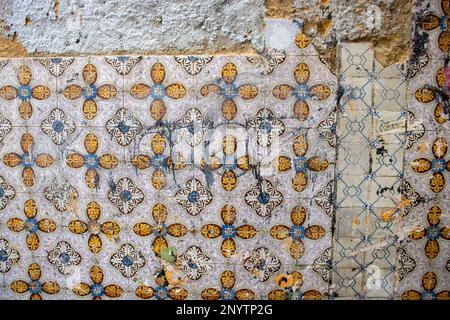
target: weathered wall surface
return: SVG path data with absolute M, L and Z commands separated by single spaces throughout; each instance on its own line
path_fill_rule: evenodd
M 373 43 L 376 58 L 385 66 L 406 60 L 410 43 L 410 27 L 412 0 L 372 0 L 368 1 L 350 0 L 294 0 L 295 16 L 304 20 L 304 32 L 314 38 L 316 47 L 331 60 L 334 56 L 326 51 L 335 48 L 336 43 L 343 42 L 351 42 L 364 41 Z
M 314 38 L 313 44 L 333 67 L 336 62 L 336 45 L 342 41 L 358 41 L 373 42 L 376 58 L 385 66 L 406 60 L 409 44 L 411 0 L 373 0 L 369 1 L 353 0 L 230 0 L 201 0 L 189 1 L 185 0 L 167 1 L 161 0 L 129 1 L 107 0 L 100 1 L 88 0 L 2 0 L 0 6 L 0 56 L 9 57 L 30 55 L 67 54 L 96 54 L 129 52 L 154 54 L 175 53 L 264 52 L 264 17 L 294 19 L 303 22 L 305 33 Z
M 52 0 L 37 1 L 27 0 L 7 0 L 2 2 L 1 19 L 4 24 L 3 35 L 10 38 L 14 37 L 31 53 L 112 53 L 124 51 L 160 53 L 175 52 L 219 52 L 233 48 L 237 50 L 262 49 L 263 21 L 265 10 L 264 0 L 234 0 L 230 1 L 216 0 L 198 0 L 194 1 L 180 0 L 173 1 L 153 0 L 136 1 Z

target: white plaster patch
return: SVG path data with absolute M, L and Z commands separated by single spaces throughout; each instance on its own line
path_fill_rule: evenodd
M 281 50 L 286 50 L 294 41 L 296 35 L 298 31 L 298 27 L 291 21 L 287 20 L 267 19 L 266 22 L 266 30 L 265 34 L 266 38 L 266 46 L 276 49 Z

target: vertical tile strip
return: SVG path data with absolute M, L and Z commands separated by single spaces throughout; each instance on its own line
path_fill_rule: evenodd
M 450 139 L 450 114 L 444 111 L 448 103 L 449 80 L 445 76 L 445 68 L 448 68 L 448 58 L 450 53 L 449 12 L 449 0 L 428 0 L 426 1 L 415 1 L 413 9 L 414 26 L 413 33 L 413 50 L 408 71 L 409 80 L 408 87 L 408 113 L 407 147 L 405 153 L 404 185 L 402 191 L 405 202 L 402 227 L 405 232 L 399 247 L 398 282 L 395 295 L 401 299 L 423 300 L 448 299 L 450 295 L 449 232 L 450 225 L 449 172 L 442 164 L 448 164 L 449 159 L 448 146 Z
M 333 287 L 336 298 L 381 299 L 394 298 L 393 288 L 397 259 L 396 239 L 397 231 L 397 220 L 399 216 L 400 187 L 403 175 L 403 154 L 405 135 L 406 81 L 402 65 L 384 68 L 376 61 L 371 44 L 341 44 L 340 85 L 341 94 L 338 107 L 337 128 L 338 132 L 336 186 L 337 190 L 333 261 Z

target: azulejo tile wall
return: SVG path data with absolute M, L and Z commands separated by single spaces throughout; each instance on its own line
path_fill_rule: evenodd
M 2 298 L 63 299 L 82 298 L 169 299 L 321 299 L 328 294 L 332 210 L 330 200 L 335 161 L 334 122 L 329 116 L 335 109 L 337 79 L 319 58 L 299 27 L 296 39 L 286 51 L 271 49 L 266 59 L 242 56 L 168 56 L 90 57 L 2 60 L 0 91 L 1 100 L 1 250 Z
M 448 14 L 448 0 L 419 13 L 418 28 L 430 36 L 429 47 L 409 63 L 384 69 L 374 58 L 371 46 L 363 44 L 343 44 L 340 51 L 341 63 L 339 75 L 333 74 L 302 31 L 301 21 L 293 22 L 298 34 L 284 50 L 269 48 L 265 56 L 133 56 L 20 59 L 0 60 L 0 299 L 304 299 L 384 299 L 449 298 L 448 193 L 448 120 L 442 88 L 446 85 L 443 58 L 448 49 L 447 20 L 436 17 Z
M 427 39 L 427 45 L 422 49 L 419 45 L 414 52 L 409 70 L 408 113 L 411 128 L 408 132 L 408 147 L 405 151 L 404 158 L 403 193 L 405 198 L 410 200 L 404 209 L 404 219 L 401 225 L 405 232 L 400 242 L 398 259 L 400 268 L 397 295 L 404 299 L 449 299 L 450 279 L 450 250 L 449 241 L 450 215 L 449 160 L 448 145 L 450 141 L 449 113 L 449 98 L 450 79 L 448 59 L 450 51 L 450 34 L 449 29 L 450 1 L 427 1 L 416 5 L 415 12 L 417 19 L 415 30 L 417 42 Z

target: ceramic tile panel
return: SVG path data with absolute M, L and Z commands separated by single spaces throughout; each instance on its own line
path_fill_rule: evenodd
M 268 48 L 263 56 L 230 55 L 202 56 L 92 56 L 2 60 L 1 78 L 0 155 L 0 262 L 2 299 L 104 299 L 326 299 L 329 293 L 336 136 L 335 105 L 338 81 L 302 32 L 300 22 L 287 22 L 277 27 L 291 29 L 292 37 L 284 49 Z M 276 22 L 268 20 L 268 29 Z
M 429 40 L 423 48 L 414 52 L 409 69 L 408 120 L 416 128 L 412 129 L 405 155 L 404 184 L 403 194 L 408 203 L 405 207 L 402 222 L 401 246 L 399 247 L 398 266 L 399 282 L 395 295 L 400 299 L 448 299 L 450 288 L 450 273 L 448 253 L 450 249 L 447 232 L 450 220 L 449 201 L 450 188 L 448 186 L 450 175 L 445 165 L 449 160 L 447 151 L 450 134 L 448 123 L 448 89 L 449 85 L 448 72 L 449 39 L 448 26 L 449 4 L 447 0 L 441 1 L 423 1 L 415 6 L 416 19 L 415 30 L 415 41 L 425 38 Z

